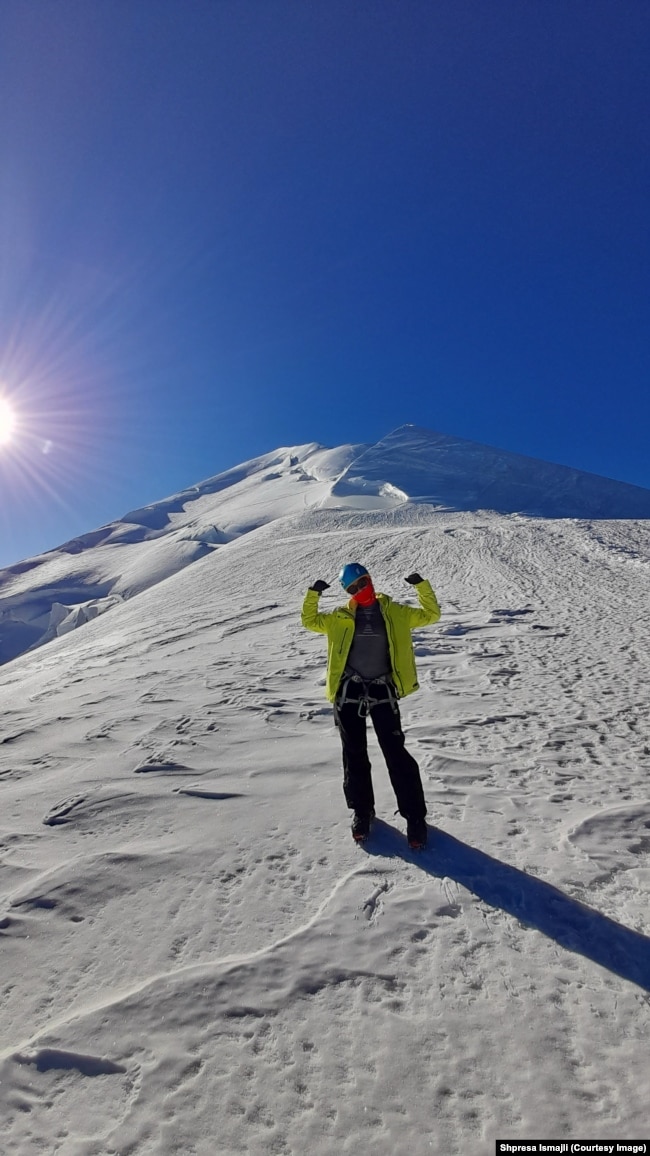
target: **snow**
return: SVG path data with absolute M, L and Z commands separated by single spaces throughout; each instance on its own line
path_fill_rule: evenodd
M 116 521 L 73 540 L 48 553 L 0 571 L 0 663 L 6 662 L 132 597 L 156 585 L 213 550 L 276 520 L 310 509 L 355 509 L 361 512 L 387 511 L 421 503 L 441 509 L 498 511 L 504 513 L 527 513 L 549 518 L 606 519 L 650 518 L 650 491 L 407 425 L 394 431 L 375 445 L 347 445 L 327 450 L 315 443 L 283 448 L 251 460 L 167 498 L 127 513 Z
M 84 611 L 89 604 L 99 614 L 155 585 L 219 547 L 268 522 L 326 500 L 334 481 L 364 446 L 343 446 L 330 451 L 314 444 L 279 450 L 252 460 L 161 501 L 129 512 L 114 522 L 71 541 L 44 555 L 0 570 L 0 663 L 6 662 L 33 647 L 49 642 L 60 631 L 60 606 L 68 608 L 67 626 L 85 623 Z
M 41 606 L 114 598 L 114 606 L 0 668 L 0 952 L 0 1102 L 4 1149 L 13 1155 L 108 1156 L 331 1153 L 493 1154 L 495 1137 L 630 1137 L 647 1131 L 646 1065 L 650 1035 L 650 712 L 650 522 L 638 520 L 617 516 L 562 518 L 435 502 L 437 458 L 427 482 L 423 430 L 396 430 L 387 471 L 387 446 L 284 449 L 157 506 L 138 523 L 149 535 L 121 546 L 110 540 L 127 522 L 2 576 L 14 616 Z M 415 597 L 403 576 L 416 569 L 430 578 L 443 607 L 442 622 L 414 634 L 421 689 L 401 704 L 408 747 L 420 761 L 432 839 L 425 853 L 410 853 L 378 747 L 371 741 L 379 820 L 363 849 L 352 843 L 341 787 L 339 742 L 324 695 L 325 641 L 301 629 L 299 611 L 305 587 L 319 576 L 333 583 L 321 600 L 325 610 L 340 601 L 335 573 L 352 555 L 367 564 L 379 588 L 405 602 Z M 164 565 L 159 551 L 211 526 L 221 532 L 196 539 L 204 555 Z M 381 484 L 407 495 L 399 503 L 382 505 Z M 469 454 L 465 484 L 470 491 L 477 458 Z M 593 493 L 584 475 L 575 492 Z
M 414 500 L 461 510 L 491 509 L 504 513 L 526 513 L 555 518 L 650 518 L 650 491 L 569 468 L 539 461 L 516 454 L 407 425 L 399 428 L 357 456 L 333 487 L 333 496 L 345 495 L 349 487 L 369 493 L 376 489 L 380 499 L 385 496 L 383 485 L 390 478 L 391 491 Z M 381 500 L 376 508 L 384 508 Z

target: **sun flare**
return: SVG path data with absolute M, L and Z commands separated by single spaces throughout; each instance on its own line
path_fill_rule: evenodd
M 13 408 L 6 399 L 0 398 L 0 445 L 8 443 L 11 439 L 14 431 L 16 422 Z

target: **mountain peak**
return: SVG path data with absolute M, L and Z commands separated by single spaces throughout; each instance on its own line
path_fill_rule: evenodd
M 265 525 L 312 509 L 388 512 L 413 503 L 430 507 L 432 517 L 443 511 L 488 511 L 548 518 L 583 519 L 650 519 L 650 491 L 422 428 L 407 423 L 391 431 L 374 444 L 350 444 L 328 449 L 315 442 L 279 449 L 250 460 L 169 497 L 137 509 L 50 552 L 0 571 L 0 664 L 68 632 L 150 588 L 216 550 L 228 550 L 234 541 Z
M 650 518 L 650 490 L 433 431 L 409 424 L 398 427 L 356 457 L 332 487 L 332 497 L 354 505 L 353 494 L 363 495 L 368 509 L 374 494 L 379 509 L 389 495 L 404 501 L 427 503 L 441 508 L 467 511 L 485 509 L 504 514 L 526 514 L 538 517 L 592 519 Z

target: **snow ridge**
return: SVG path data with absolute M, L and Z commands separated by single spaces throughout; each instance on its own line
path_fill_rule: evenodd
M 93 1156 L 168 1152 L 330 1156 L 334 1152 L 424 1156 L 492 1156 L 496 1137 L 639 1136 L 647 1121 L 647 1088 L 639 1078 L 650 1047 L 650 791 L 650 607 L 647 596 L 650 526 L 647 521 L 557 519 L 448 508 L 415 499 L 370 510 L 331 492 L 348 465 L 370 484 L 359 496 L 383 502 L 365 448 L 328 464 L 312 449 L 284 454 L 200 502 L 227 501 L 221 509 L 170 511 L 168 528 L 121 551 L 154 550 L 194 514 L 229 534 L 252 518 L 261 491 L 257 527 L 215 545 L 196 561 L 0 670 L 0 952 L 0 1108 L 6 1152 Z M 365 847 L 353 844 L 341 786 L 340 745 L 324 693 L 325 640 L 302 629 L 299 614 L 304 589 L 318 576 L 332 582 L 321 603 L 326 611 L 341 602 L 335 574 L 353 556 L 367 564 L 380 589 L 403 602 L 415 598 L 404 577 L 415 568 L 432 580 L 444 611 L 440 623 L 413 633 L 421 689 L 401 704 L 407 742 L 422 771 L 431 837 L 424 854 L 410 852 L 379 751 L 370 738 L 378 819 Z M 103 543 L 61 557 L 99 582 Z
M 363 512 L 388 511 L 410 504 L 428 505 L 439 510 L 494 511 L 551 518 L 608 519 L 650 518 L 650 491 L 406 425 L 372 445 L 345 445 L 329 451 L 315 443 L 277 450 L 244 463 L 158 502 L 131 511 L 112 523 L 63 544 L 59 549 L 0 571 L 0 664 L 64 635 L 203 558 L 271 522 L 308 509 L 345 509 Z
M 161 582 L 218 549 L 269 522 L 318 503 L 328 494 L 332 481 L 363 446 L 343 446 L 331 451 L 314 444 L 281 449 L 254 459 L 160 501 L 131 511 L 112 523 L 63 544 L 60 548 L 0 571 L 0 665 L 26 652 L 57 638 Z

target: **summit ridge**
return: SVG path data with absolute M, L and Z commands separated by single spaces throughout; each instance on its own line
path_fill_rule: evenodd
M 351 443 L 328 449 L 315 442 L 277 449 L 249 460 L 161 500 L 134 509 L 114 521 L 62 544 L 59 548 L 0 570 L 0 664 L 61 636 L 151 588 L 212 553 L 230 549 L 236 541 L 271 524 L 311 512 L 345 511 L 376 516 L 414 506 L 435 513 L 481 511 L 548 519 L 613 520 L 650 518 L 650 490 L 407 424 L 390 432 L 375 443 Z

